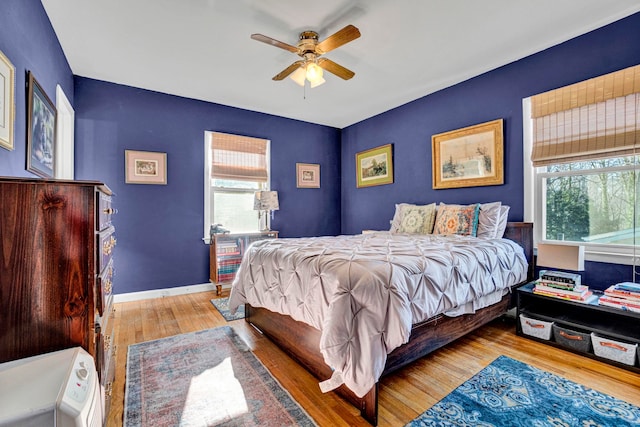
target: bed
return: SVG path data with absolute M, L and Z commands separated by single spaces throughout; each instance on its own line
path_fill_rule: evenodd
M 435 350 L 502 315 L 513 305 L 512 289 L 532 279 L 533 271 L 532 224 L 511 222 L 507 224 L 503 239 L 476 239 L 464 236 L 418 237 L 386 233 L 320 238 L 270 240 L 256 243 L 247 251 L 231 291 L 230 308 L 245 303 L 246 320 L 290 355 L 320 380 L 323 391 L 335 390 L 358 408 L 362 416 L 372 424 L 377 426 L 378 398 L 378 379 Z M 451 291 L 437 283 L 449 281 L 454 276 L 463 276 L 464 287 Z M 423 287 L 446 289 L 432 302 L 423 302 Z M 425 240 L 441 249 L 432 253 Z M 495 254 L 503 250 L 507 253 L 504 258 Z M 485 271 L 490 263 L 495 271 Z M 477 262 L 480 267 L 470 267 Z

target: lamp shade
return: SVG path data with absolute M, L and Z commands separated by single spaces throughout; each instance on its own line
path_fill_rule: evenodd
M 279 210 L 278 193 L 277 191 L 256 191 L 254 197 L 254 210 L 269 210 L 267 211 Z
M 543 267 L 549 267 L 563 270 L 578 271 L 584 271 L 584 246 L 555 244 L 547 244 L 539 243 L 537 250 L 537 265 Z

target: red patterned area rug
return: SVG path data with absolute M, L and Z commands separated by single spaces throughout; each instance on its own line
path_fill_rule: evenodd
M 227 326 L 130 345 L 128 350 L 124 414 L 123 426 L 296 426 L 316 426 L 314 421 L 268 371 L 231 327 Z

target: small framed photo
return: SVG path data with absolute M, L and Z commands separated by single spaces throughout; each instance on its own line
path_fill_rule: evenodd
M 382 146 L 361 152 L 356 154 L 357 188 L 389 184 L 393 183 L 393 171 L 392 148 L 392 143 Z
M 14 150 L 14 128 L 15 106 L 15 94 L 14 90 L 15 84 L 15 68 L 6 56 L 0 50 L 0 147 L 10 150 Z
M 39 176 L 46 178 L 54 177 L 56 125 L 56 108 L 30 71 L 28 77 L 27 143 L 27 170 Z
M 320 188 L 320 165 L 316 164 L 296 163 L 297 187 L 300 188 Z
M 160 152 L 137 151 L 129 150 L 125 150 L 125 182 L 129 184 L 152 184 L 167 185 L 167 174 L 166 153 Z
M 439 189 L 500 185 L 504 183 L 503 160 L 503 119 L 496 120 L 467 127 L 439 134 L 432 136 L 432 167 L 433 189 Z

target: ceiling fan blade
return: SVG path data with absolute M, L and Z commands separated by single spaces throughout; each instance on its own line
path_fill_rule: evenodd
M 278 81 L 282 80 L 288 76 L 292 73 L 304 63 L 303 59 L 295 62 L 282 71 L 271 79 Z
M 345 80 L 351 79 L 355 74 L 354 72 L 326 58 L 320 58 L 316 61 L 318 65 L 325 70 Z
M 298 48 L 283 42 L 277 40 L 267 36 L 260 34 L 252 34 L 251 39 L 265 43 L 283 49 L 287 50 L 293 53 L 298 53 Z
M 348 25 L 321 42 L 316 46 L 316 51 L 318 54 L 322 54 L 326 53 L 343 45 L 361 36 L 359 29 L 352 25 Z

